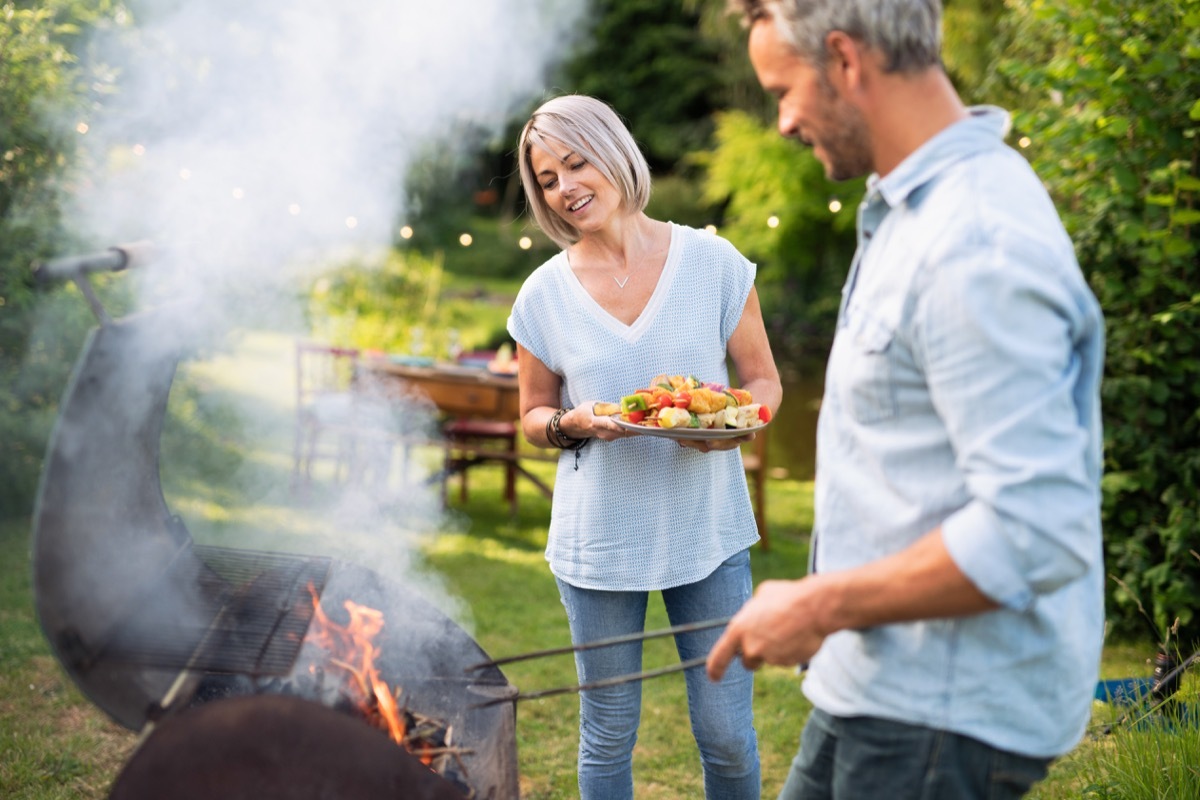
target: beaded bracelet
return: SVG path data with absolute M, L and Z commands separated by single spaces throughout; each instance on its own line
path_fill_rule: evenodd
M 574 469 L 578 471 L 580 452 L 590 440 L 589 438 L 577 439 L 566 434 L 561 430 L 560 423 L 562 417 L 570 408 L 558 408 L 546 424 L 545 432 L 548 443 L 552 446 L 561 449 L 575 451 L 575 462 Z

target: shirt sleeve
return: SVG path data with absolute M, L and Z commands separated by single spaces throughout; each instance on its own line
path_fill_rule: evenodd
M 756 265 L 743 256 L 733 245 L 724 239 L 719 239 L 720 250 L 723 304 L 721 326 L 722 343 L 727 344 L 740 322 L 750 292 L 753 287 L 756 273 Z
M 545 333 L 545 312 L 549 301 L 546 295 L 545 287 L 548 265 L 544 265 L 531 275 L 521 287 L 507 321 L 506 328 L 513 340 L 554 372 L 559 370 L 552 361 L 551 353 Z
M 1084 574 L 1099 557 L 1096 536 L 1099 502 L 1097 481 L 1089 463 L 1089 409 L 1079 407 L 1079 391 L 1093 382 L 1084 347 L 1095 340 L 1097 320 L 1083 309 L 1061 274 L 1064 265 L 1051 263 L 1035 246 L 990 243 L 952 255 L 938 270 L 916 308 L 914 355 L 923 362 L 933 404 L 945 425 L 970 496 L 970 502 L 942 522 L 942 534 L 951 557 L 980 590 L 1000 604 L 1017 610 L 1029 607 L 1039 594 L 1049 593 Z

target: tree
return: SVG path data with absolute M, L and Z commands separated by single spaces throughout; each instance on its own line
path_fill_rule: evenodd
M 1034 165 L 1053 193 L 1107 320 L 1108 348 L 1102 399 L 1106 434 L 1103 518 L 1110 575 L 1110 616 L 1125 633 L 1143 631 L 1148 617 L 1160 642 L 1178 618 L 1183 642 L 1200 638 L 1200 414 L 1200 273 L 1196 241 L 1200 217 L 1200 0 L 1162 0 L 1149 4 L 1135 0 L 1013 0 L 1006 37 L 1008 45 L 997 75 L 1020 109 L 1013 119 Z
M 591 41 L 565 66 L 564 79 L 571 91 L 592 95 L 609 103 L 627 120 L 655 172 L 669 172 L 686 153 L 706 147 L 711 133 L 711 114 L 716 108 L 714 101 L 721 82 L 713 46 L 697 34 L 698 18 L 675 0 L 598 0 L 594 4 L 594 25 Z
M 31 503 L 42 453 L 53 418 L 53 410 L 88 322 L 86 308 L 77 297 L 41 298 L 34 287 L 31 266 L 35 260 L 54 254 L 72 237 L 62 228 L 58 207 L 59 194 L 68 191 L 77 171 L 75 138 L 81 135 L 49 115 L 49 109 L 81 113 L 89 94 L 105 84 L 105 78 L 92 72 L 92 66 L 79 59 L 86 27 L 115 14 L 109 0 L 48 0 L 37 3 L 5 3 L 0 6 L 0 169 L 0 384 L 5 387 L 0 404 L 0 516 L 25 512 Z M 51 328 L 55 335 L 40 335 Z
M 745 112 L 732 111 L 717 115 L 716 144 L 711 152 L 696 155 L 694 160 L 705 169 L 704 198 L 713 204 L 727 203 L 721 233 L 758 264 L 761 283 L 782 289 L 765 298 L 773 346 L 792 357 L 805 354 L 823 356 L 833 332 L 841 285 L 854 251 L 855 208 L 863 192 L 863 180 L 835 184 L 826 179 L 823 167 L 810 150 L 780 136 L 773 126 L 762 125 Z
M 786 359 L 817 359 L 824 356 L 832 336 L 841 287 L 854 251 L 854 211 L 862 196 L 864 181 L 830 183 L 811 151 L 781 139 L 775 128 L 776 105 L 761 88 L 749 62 L 745 30 L 737 17 L 728 13 L 726 0 L 690 0 L 685 5 L 699 14 L 699 27 L 721 65 L 721 103 L 726 110 L 718 113 L 713 146 L 687 160 L 704 170 L 704 200 L 726 210 L 720 231 L 760 264 L 760 279 L 774 290 L 764 293 L 764 307 L 773 343 Z M 1003 0 L 953 0 L 947 3 L 944 56 L 947 70 L 965 97 L 975 97 L 993 54 L 994 40 L 988 36 L 1003 11 Z

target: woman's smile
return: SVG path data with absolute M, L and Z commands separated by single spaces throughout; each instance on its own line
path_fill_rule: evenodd
M 585 157 L 558 142 L 550 141 L 548 148 L 534 147 L 530 158 L 548 206 L 573 226 L 577 226 L 586 219 L 589 228 L 603 226 L 611 214 L 618 212 L 621 205 L 619 194 L 600 170 Z

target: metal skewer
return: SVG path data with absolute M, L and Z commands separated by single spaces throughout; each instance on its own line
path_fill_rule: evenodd
M 664 667 L 632 674 L 622 675 L 583 684 L 559 687 L 527 693 L 520 693 L 506 697 L 499 697 L 472 705 L 474 709 L 522 700 L 526 700 L 613 686 L 660 676 L 701 666 L 706 663 L 707 656 L 701 656 L 686 661 Z
M 534 651 L 478 663 L 466 668 L 467 672 L 525 660 L 582 651 L 621 644 L 724 626 L 730 621 L 731 617 L 683 624 L 654 631 L 646 631 L 601 639 L 586 643 Z

